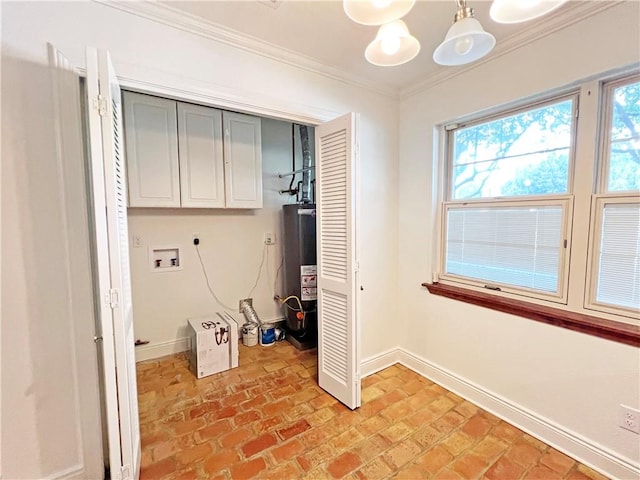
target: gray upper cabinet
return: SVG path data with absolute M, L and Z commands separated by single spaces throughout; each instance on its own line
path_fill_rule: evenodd
M 247 115 L 224 111 L 223 118 L 225 137 L 224 145 L 225 173 L 226 205 L 231 208 L 262 208 L 262 188 L 261 123 L 259 118 Z
M 222 136 L 222 118 L 221 111 L 211 108 L 178 102 L 177 110 L 178 116 L 179 160 L 180 167 L 181 207 L 225 208 L 224 171 Z
M 176 105 L 175 101 L 135 93 L 125 92 L 124 99 L 125 144 L 128 174 L 129 206 L 134 207 L 180 207 L 180 199 Z
M 125 128 L 125 141 L 128 167 L 129 207 L 245 208 L 262 208 L 261 122 L 259 118 L 137 93 L 124 92 Z

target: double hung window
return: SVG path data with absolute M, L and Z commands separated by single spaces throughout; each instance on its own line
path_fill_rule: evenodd
M 575 125 L 576 95 L 571 95 L 492 118 L 464 125 L 456 125 L 448 129 L 448 192 L 444 207 L 442 278 L 481 286 L 488 289 L 508 291 L 562 301 L 566 296 L 567 246 L 569 238 L 572 204 L 571 189 Z
M 640 309 L 640 96 L 640 80 L 636 77 L 606 84 L 604 88 L 604 110 L 602 130 L 601 172 L 596 195 L 593 200 L 590 251 L 590 272 L 587 307 L 607 312 L 637 313 Z
M 640 306 L 640 79 L 637 75 L 600 84 L 600 107 L 587 110 L 598 125 L 600 144 L 593 138 L 578 138 L 578 132 L 587 137 L 578 127 L 579 91 L 466 122 L 444 126 L 446 153 L 440 216 L 442 221 L 437 278 L 442 282 L 518 298 L 527 297 L 534 301 L 568 305 L 567 309 L 577 311 L 588 309 L 637 318 Z M 572 253 L 572 235 L 584 246 Z M 583 271 L 570 272 L 570 265 L 582 265 Z M 593 169 L 593 174 L 577 175 L 580 169 Z M 576 144 L 582 145 L 580 158 L 576 158 Z M 579 176 L 581 182 L 578 195 L 574 183 Z M 574 210 L 587 213 L 574 220 Z M 584 298 L 580 305 L 575 305 L 575 298 Z M 570 255 L 583 256 L 578 261 Z

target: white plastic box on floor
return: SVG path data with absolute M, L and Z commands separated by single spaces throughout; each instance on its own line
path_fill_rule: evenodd
M 207 316 L 188 319 L 189 357 L 191 370 L 198 379 L 233 368 L 238 367 L 238 325 L 230 315 L 220 312 Z

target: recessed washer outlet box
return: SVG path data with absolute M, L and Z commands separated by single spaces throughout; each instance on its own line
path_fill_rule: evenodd
M 166 272 L 182 270 L 183 269 L 181 255 L 179 246 L 154 246 L 149 248 L 149 260 L 150 270 L 153 272 Z

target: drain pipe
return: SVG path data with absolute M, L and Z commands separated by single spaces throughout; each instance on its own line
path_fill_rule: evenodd
M 309 140 L 308 127 L 305 125 L 299 125 L 302 153 L 302 167 L 303 171 L 301 203 L 306 204 L 311 203 L 310 193 L 311 191 L 311 179 L 310 175 L 311 163 L 311 154 Z

